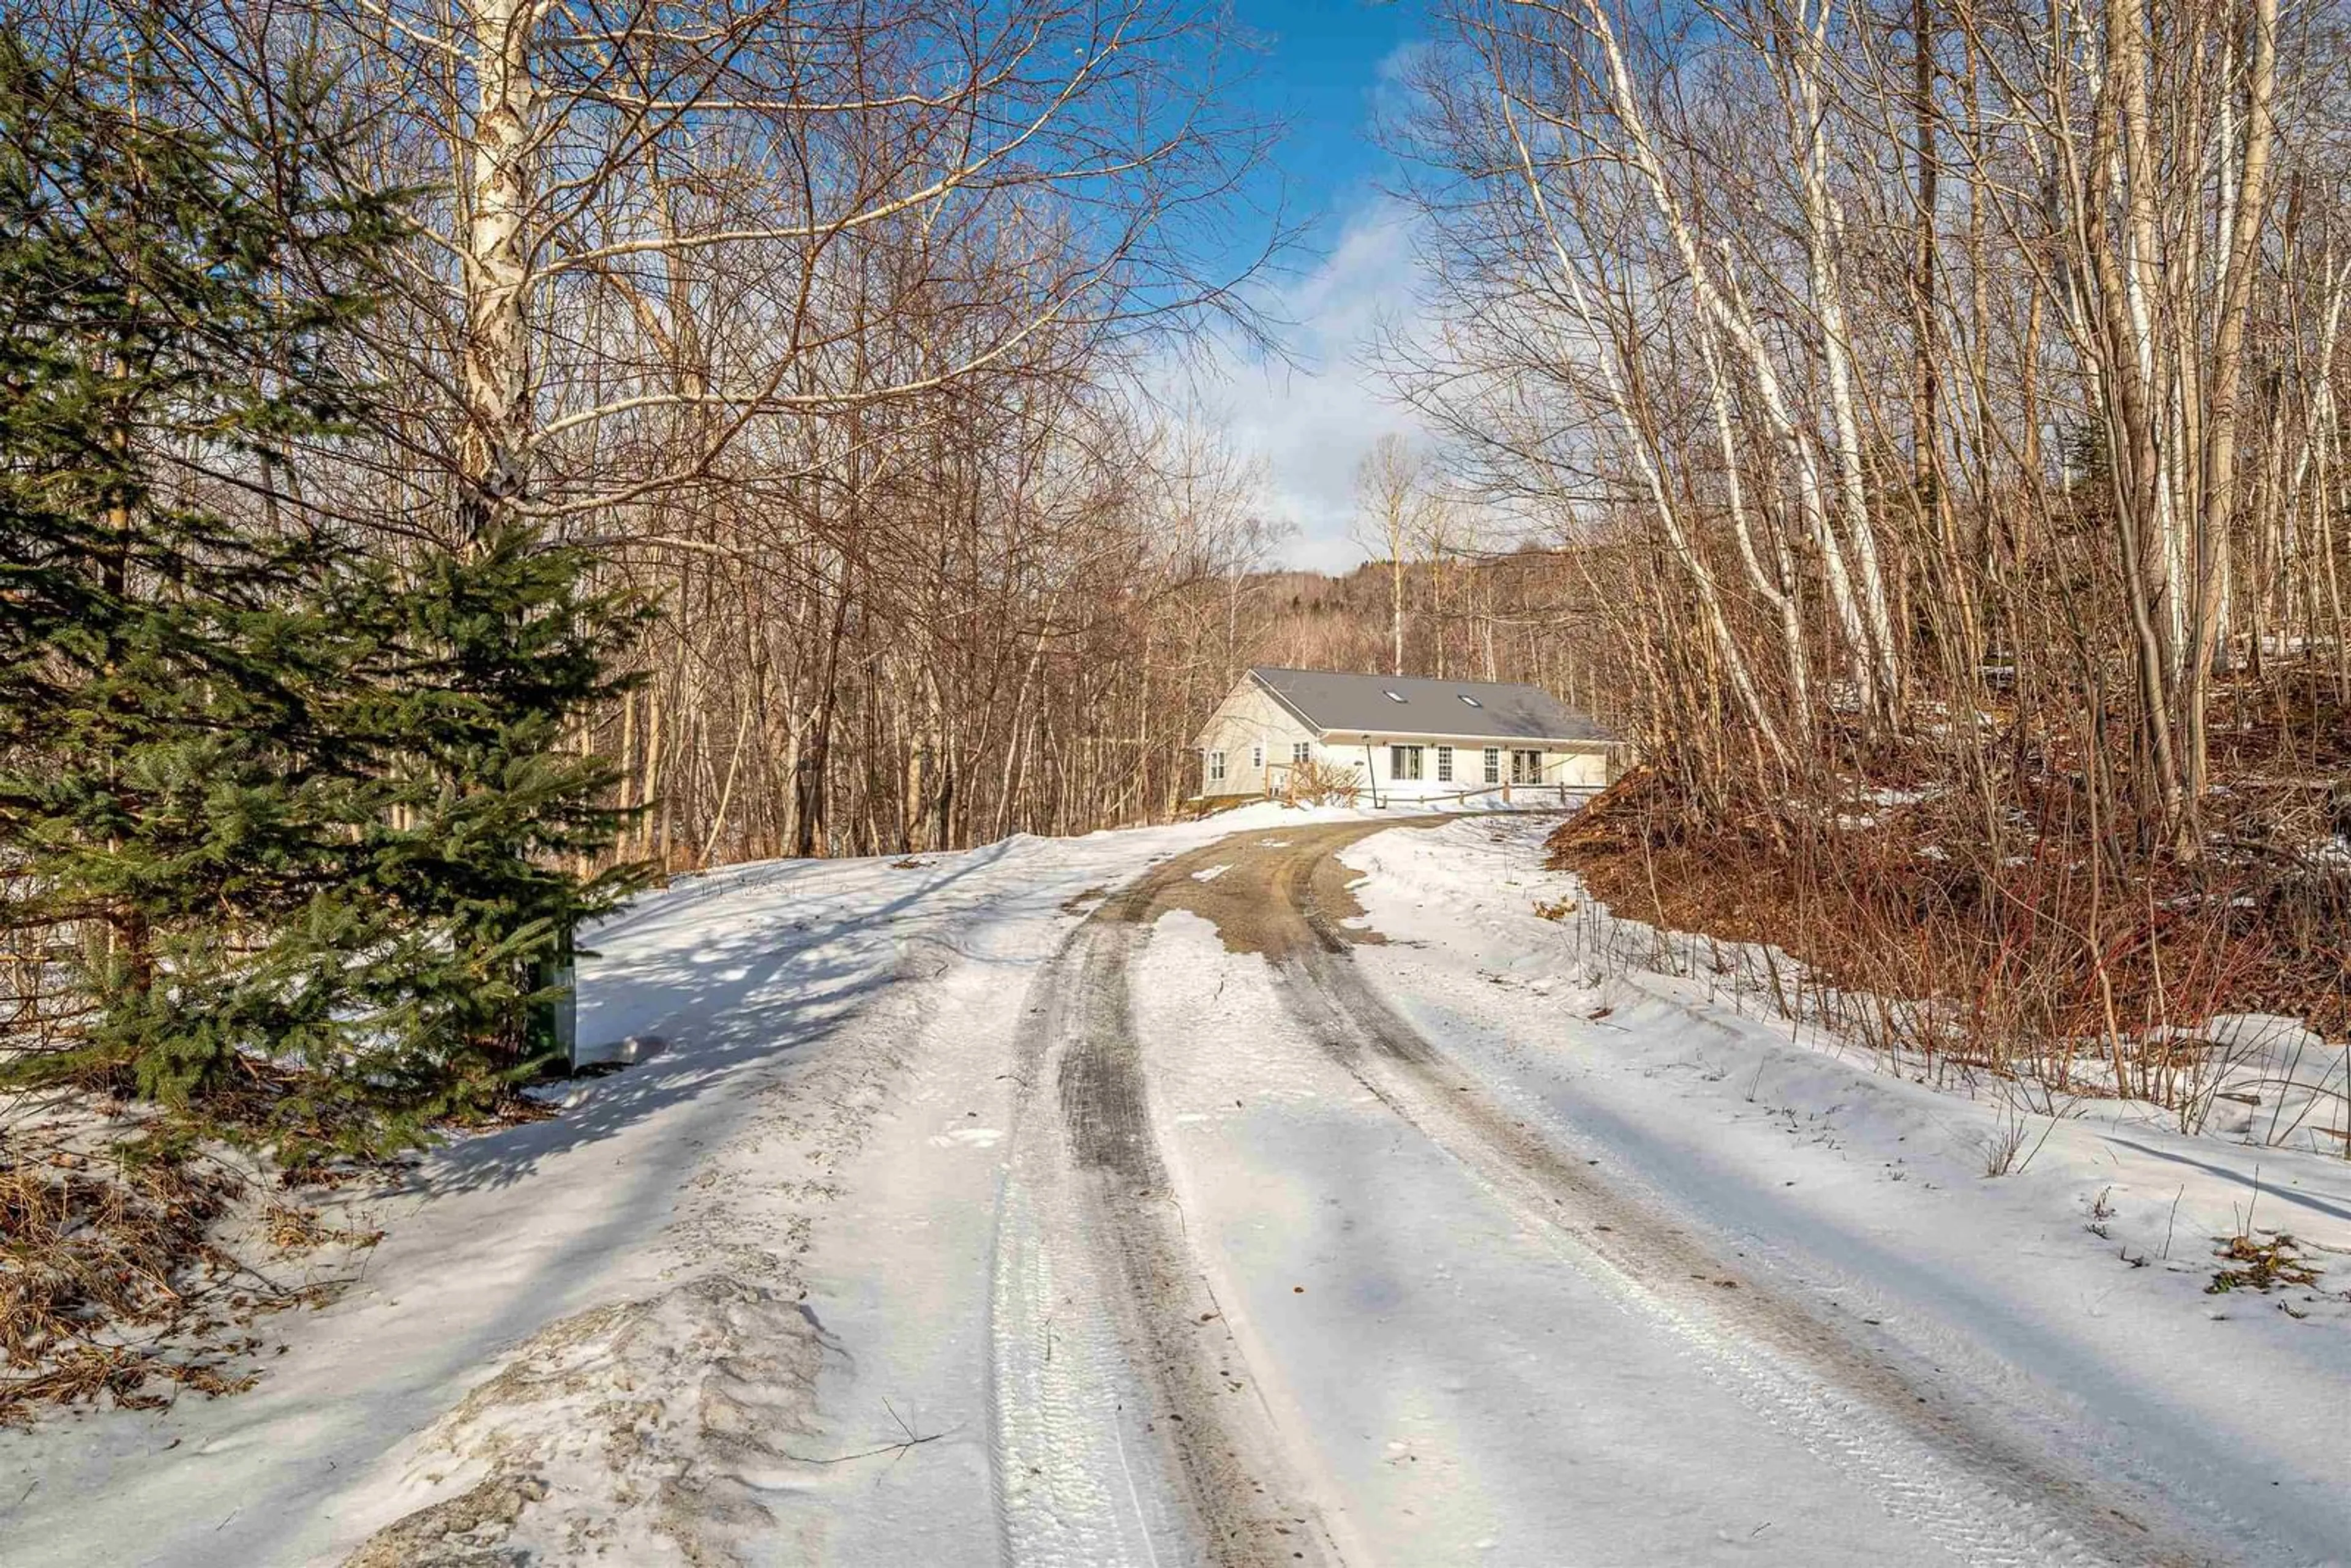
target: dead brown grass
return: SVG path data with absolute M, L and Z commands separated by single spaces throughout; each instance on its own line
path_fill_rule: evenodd
M 1772 979 L 1868 1043 L 1943 1065 L 2035 1079 L 2057 1094 L 2125 1093 L 2181 1106 L 2208 1081 L 2200 1024 L 2217 1014 L 2262 1012 L 2297 1019 L 2331 1038 L 2351 1030 L 2351 872 L 2297 851 L 2325 835 L 2324 797 L 2295 778 L 2271 788 L 2250 774 L 2215 804 L 2217 850 L 2197 863 L 2117 849 L 2061 772 L 1988 802 L 1982 790 L 1913 789 L 1898 766 L 1886 779 L 1849 784 L 1841 800 L 1719 826 L 1698 826 L 1653 772 L 1631 773 L 1552 834 L 1552 864 L 1575 871 L 1616 915 L 1723 942 L 1772 945 L 1799 962 Z
M 214 1396 L 243 1392 L 256 1380 L 247 1362 L 259 1343 L 250 1331 L 260 1315 L 330 1298 L 335 1281 L 283 1281 L 228 1249 L 248 1251 L 246 1218 L 232 1212 L 249 1186 L 249 1178 L 211 1154 L 165 1154 L 120 1125 L 52 1113 L 0 1129 L 0 1426 L 29 1424 L 42 1407 L 103 1401 L 129 1409 L 161 1406 L 186 1389 Z M 347 1256 L 372 1248 L 383 1233 L 330 1225 L 313 1208 L 283 1199 L 267 1202 L 251 1218 L 252 1237 L 282 1259 L 337 1247 Z
M 331 1245 L 358 1249 L 371 1248 L 381 1240 L 385 1233 L 380 1229 L 363 1230 L 333 1227 L 323 1222 L 318 1210 L 283 1202 L 272 1202 L 263 1209 L 262 1232 L 270 1246 L 281 1253 L 307 1251 Z
M 225 1370 L 251 1343 L 231 1329 L 239 1311 L 220 1298 L 243 1272 L 208 1240 L 209 1228 L 240 1186 L 226 1169 L 201 1163 L 102 1164 L 59 1147 L 27 1148 L 15 1138 L 0 1144 L 0 1421 L 24 1422 L 34 1405 L 110 1398 L 122 1406 L 145 1407 L 167 1402 L 158 1384 L 216 1394 L 241 1391 L 252 1379 Z
M 37 1113 L 19 1096 L 0 1101 L 0 1426 L 28 1424 L 42 1406 L 100 1401 L 140 1409 L 165 1403 L 183 1388 L 214 1396 L 245 1391 L 256 1379 L 239 1365 L 257 1343 L 247 1331 L 259 1315 L 329 1299 L 340 1285 L 340 1270 L 322 1279 L 308 1265 L 298 1284 L 271 1279 L 279 1260 L 331 1249 L 348 1259 L 376 1245 L 383 1232 L 333 1225 L 289 1196 L 379 1181 L 402 1160 L 343 1157 L 273 1169 L 266 1179 L 288 1195 L 232 1216 L 250 1179 L 221 1156 L 237 1130 L 286 1124 L 277 1109 L 300 1081 L 282 1069 L 255 1062 L 245 1086 L 207 1102 L 208 1128 L 198 1128 L 155 1106 L 134 1106 L 102 1071 L 53 1091 Z M 507 1092 L 484 1113 L 441 1124 L 442 1133 L 475 1132 L 549 1119 L 560 1109 L 518 1092 Z M 325 1144 L 336 1129 L 311 1128 Z

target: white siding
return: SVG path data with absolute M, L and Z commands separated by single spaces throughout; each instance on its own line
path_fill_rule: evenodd
M 1253 681 L 1245 678 L 1211 716 L 1196 740 L 1201 753 L 1221 749 L 1225 754 L 1225 776 L 1221 783 L 1207 781 L 1203 769 L 1203 793 L 1217 796 L 1280 794 L 1285 788 L 1297 743 L 1307 743 L 1316 758 L 1322 756 L 1311 730 Z
M 1604 749 L 1594 749 L 1552 755 L 1545 759 L 1552 766 L 1549 777 L 1573 787 L 1597 789 L 1610 782 L 1609 753 Z
M 1449 739 L 1375 736 L 1369 744 L 1372 776 L 1380 797 L 1410 800 L 1494 791 L 1512 780 L 1512 752 L 1531 748 L 1499 742 L 1499 785 L 1486 783 L 1485 758 L 1489 741 L 1480 737 L 1461 737 Z M 1608 747 L 1596 745 L 1568 749 L 1545 749 L 1541 755 L 1538 789 L 1598 789 L 1611 779 Z M 1421 747 L 1421 777 L 1417 779 L 1395 778 L 1391 747 L 1400 745 Z M 1331 757 L 1364 766 L 1366 743 L 1352 739 L 1327 748 Z M 1452 779 L 1438 779 L 1438 747 L 1452 747 Z

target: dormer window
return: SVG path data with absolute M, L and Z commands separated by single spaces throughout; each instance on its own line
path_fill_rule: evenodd
M 1467 694 L 1457 694 L 1460 701 L 1473 708 L 1477 708 L 1482 706 L 1478 699 Z
M 1404 704 L 1407 699 L 1402 695 L 1392 689 L 1384 690 L 1384 695 L 1392 701 Z

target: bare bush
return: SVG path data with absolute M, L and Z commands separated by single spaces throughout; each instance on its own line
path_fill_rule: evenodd
M 1311 760 L 1292 767 L 1284 788 L 1286 798 L 1295 804 L 1312 806 L 1353 807 L 1364 793 L 1362 772 L 1356 767 L 1321 760 Z

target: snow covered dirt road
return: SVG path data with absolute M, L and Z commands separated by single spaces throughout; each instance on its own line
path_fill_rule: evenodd
M 908 860 L 740 868 L 653 897 L 599 932 L 582 994 L 582 1039 L 661 1036 L 661 1055 L 578 1090 L 565 1116 L 451 1145 L 377 1209 L 390 1234 L 360 1285 L 322 1312 L 271 1320 L 261 1388 L 239 1399 L 72 1417 L 0 1439 L 0 1564 L 976 1563 L 1062 1565 L 2326 1563 L 2351 1561 L 2342 1434 L 2351 1427 L 2351 1173 L 2340 1160 L 2241 1146 L 2089 1113 L 2049 1124 L 2023 1170 L 1987 1177 L 1981 1150 L 2008 1113 L 1839 1056 L 1713 1001 L 1698 980 L 1593 974 L 1573 950 L 1573 880 L 1538 869 L 1542 818 L 1395 819 L 1257 809 L 1221 821 Z M 2213 1238 L 2253 1224 L 2292 1231 L 2328 1263 L 2320 1287 L 2291 1295 L 2208 1296 Z
M 1389 1006 L 1354 962 L 1353 902 L 1336 852 L 1368 831 L 1353 824 L 1208 847 L 1158 869 L 1102 906 L 1031 992 L 1030 1095 L 1018 1124 L 1008 1242 L 998 1252 L 997 1407 L 1008 1559 L 1017 1562 L 1999 1563 L 2187 1563 L 2227 1561 L 2233 1548 L 2166 1519 L 2160 1500 L 2069 1460 L 2069 1451 L 1867 1325 L 1764 1277 L 1656 1197 L 1624 1188 L 1494 1094 Z M 1169 914 L 1256 963 L 1224 974 L 1197 930 L 1188 948 L 1153 963 L 1144 936 Z M 1055 1362 L 1045 1348 L 1057 1312 L 1073 1346 Z

